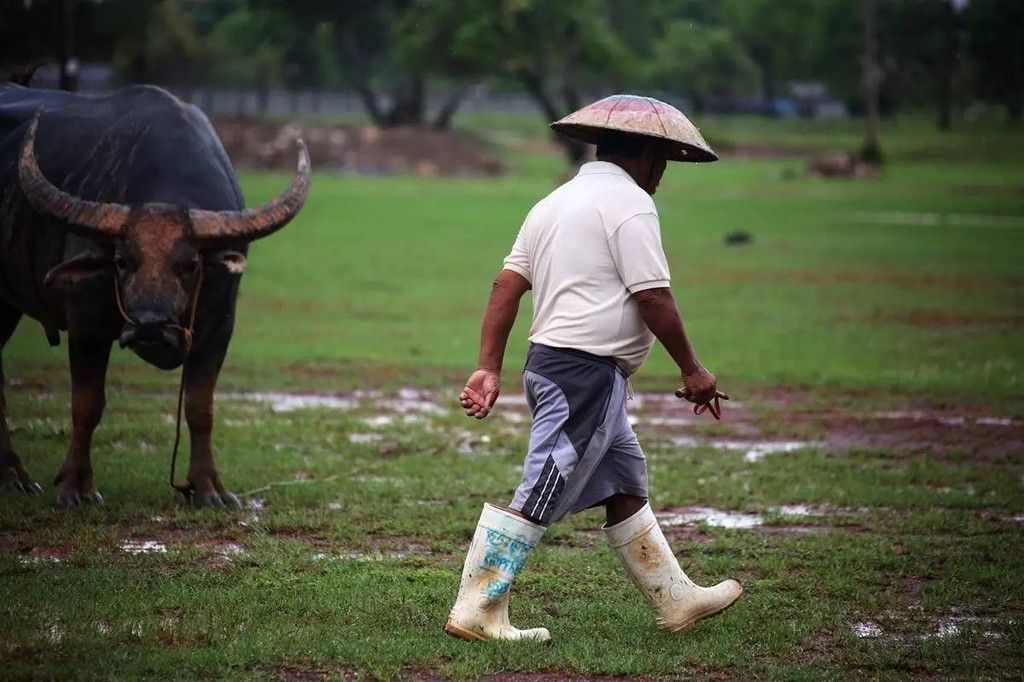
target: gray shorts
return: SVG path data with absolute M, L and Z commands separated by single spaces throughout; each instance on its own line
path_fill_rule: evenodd
M 533 420 L 522 482 L 517 488 L 510 507 L 546 526 L 567 515 L 598 505 L 619 493 L 647 498 L 647 474 L 645 457 L 626 414 L 627 379 L 611 359 L 569 349 L 558 349 L 535 344 L 530 347 L 524 372 L 524 385 Z

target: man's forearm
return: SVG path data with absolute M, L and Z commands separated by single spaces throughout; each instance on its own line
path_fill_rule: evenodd
M 691 375 L 698 371 L 701 366 L 686 335 L 682 320 L 670 288 L 658 288 L 639 292 L 634 296 L 643 321 L 655 336 L 664 346 L 681 371 L 683 375 Z
M 529 287 L 529 283 L 519 275 L 504 269 L 495 279 L 482 324 L 479 360 L 478 367 L 500 372 L 508 339 L 518 314 L 520 299 Z

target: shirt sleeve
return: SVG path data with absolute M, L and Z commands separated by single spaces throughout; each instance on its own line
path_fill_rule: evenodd
M 526 233 L 527 229 L 525 222 L 518 234 L 511 251 L 504 260 L 503 267 L 520 275 L 532 284 L 532 276 L 530 260 L 530 252 Z
M 617 228 L 608 239 L 608 243 L 612 258 L 624 285 L 631 294 L 650 289 L 670 286 L 670 274 L 665 254 L 662 246 L 658 216 L 654 213 L 642 213 L 630 217 Z

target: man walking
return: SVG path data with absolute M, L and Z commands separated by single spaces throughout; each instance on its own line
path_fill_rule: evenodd
M 466 559 L 459 591 L 445 631 L 465 639 L 550 639 L 547 628 L 519 630 L 508 623 L 508 601 L 511 584 L 548 526 L 570 513 L 597 506 L 606 507 L 605 535 L 632 580 L 655 608 L 658 627 L 677 632 L 732 605 L 743 590 L 736 581 L 728 580 L 708 589 L 695 585 L 680 568 L 649 506 L 645 457 L 626 416 L 628 377 L 640 367 L 657 337 L 680 368 L 684 388 L 678 394 L 694 403 L 696 412 L 710 411 L 719 418 L 719 400 L 728 398 L 716 388 L 716 378 L 700 364 L 686 336 L 671 290 L 669 271 L 661 243 L 658 214 L 652 199 L 669 160 L 700 162 L 718 159 L 695 127 L 677 109 L 652 98 L 617 95 L 596 102 L 551 125 L 558 132 L 597 145 L 597 161 L 582 165 L 577 176 L 551 193 L 530 211 L 495 282 L 482 325 L 479 364 L 459 398 L 468 415 L 482 420 L 490 413 L 498 396 L 504 351 L 522 296 L 532 288 L 534 312 L 523 382 L 533 419 L 523 478 L 507 510 L 486 503 Z

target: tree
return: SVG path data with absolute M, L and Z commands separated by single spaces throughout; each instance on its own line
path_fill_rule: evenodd
M 426 90 L 424 70 L 417 65 L 410 69 L 396 59 L 394 31 L 412 4 L 412 0 L 350 0 L 326 3 L 319 0 L 251 0 L 254 8 L 274 11 L 295 28 L 299 35 L 314 35 L 319 26 L 327 26 L 339 77 L 354 89 L 371 119 L 379 126 L 421 125 L 426 115 Z
M 972 62 L 972 77 L 975 94 L 982 99 L 1003 104 L 1012 122 L 1020 122 L 1024 113 L 1024 4 L 1019 0 L 972 0 L 964 9 L 968 50 Z
M 270 86 L 284 83 L 286 47 L 288 32 L 272 11 L 255 11 L 243 4 L 214 25 L 206 39 L 212 58 L 211 79 L 215 82 L 237 86 L 254 86 L 257 91 L 258 109 L 261 114 L 267 110 Z
M 863 80 L 866 105 L 865 128 L 865 138 L 861 155 L 863 159 L 869 162 L 880 162 L 882 157 L 879 135 L 879 89 L 882 76 L 877 65 L 877 17 L 875 7 L 875 0 L 862 0 L 863 24 Z
M 811 37 L 820 27 L 817 21 L 817 0 L 787 0 L 783 3 L 776 0 L 720 0 L 715 4 L 717 17 L 723 26 L 728 28 L 747 52 L 760 71 L 762 97 L 769 102 L 776 97 L 781 82 L 807 73 L 806 68 L 810 63 L 808 48 L 811 44 Z
M 677 19 L 667 27 L 663 36 L 654 41 L 647 80 L 658 88 L 686 95 L 690 98 L 696 111 L 704 110 L 707 99 L 714 95 L 749 91 L 757 82 L 759 70 L 727 28 L 701 25 Z
M 463 80 L 494 76 L 520 85 L 534 101 L 547 120 L 556 120 L 583 105 L 582 93 L 597 86 L 610 76 L 633 67 L 630 54 L 608 27 L 609 7 L 607 1 L 550 2 L 542 0 L 419 0 L 403 18 L 397 30 L 405 63 L 418 65 L 429 72 Z M 572 165 L 579 165 L 586 158 L 587 146 L 569 138 L 557 137 Z

